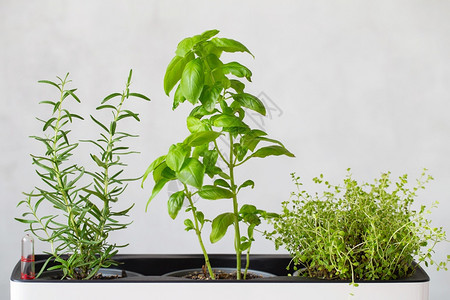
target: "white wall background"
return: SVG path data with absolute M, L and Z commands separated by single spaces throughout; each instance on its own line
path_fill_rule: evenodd
M 112 92 L 121 91 L 130 67 L 134 69 L 133 90 L 149 95 L 153 102 L 135 104 L 134 109 L 140 111 L 142 122 L 129 128 L 142 137 L 133 144 L 143 154 L 129 158 L 129 174 L 140 175 L 154 158 L 166 152 L 170 145 L 186 136 L 185 121 L 188 107 L 172 112 L 170 99 L 163 94 L 162 81 L 165 69 L 180 39 L 214 28 L 221 29 L 221 36 L 240 40 L 256 55 L 255 61 L 246 55 L 235 55 L 254 72 L 253 83 L 247 86 L 253 94 L 265 93 L 264 99 L 273 113 L 264 120 L 256 120 L 272 137 L 282 140 L 297 157 L 256 160 L 240 170 L 241 178 L 252 177 L 257 184 L 254 190 L 243 195 L 246 200 L 268 210 L 278 210 L 280 201 L 287 199 L 292 188 L 289 173 L 295 170 L 305 181 L 321 173 L 336 182 L 344 177 L 346 168 L 351 167 L 355 177 L 364 182 L 390 169 L 396 177 L 406 172 L 414 179 L 425 166 L 436 179 L 420 195 L 420 202 L 429 203 L 439 199 L 440 205 L 432 216 L 433 223 L 450 231 L 448 213 L 450 209 L 450 24 L 450 1 L 302 1 L 100 1 L 0 0 L 0 177 L 1 287 L 0 298 L 8 298 L 8 281 L 13 265 L 19 260 L 20 242 L 25 227 L 12 219 L 21 213 L 15 206 L 23 198 L 21 192 L 30 190 L 39 183 L 31 165 L 30 153 L 39 153 L 41 147 L 27 136 L 39 133 L 39 124 L 33 117 L 46 115 L 46 109 L 36 103 L 56 96 L 50 87 L 37 84 L 38 79 L 51 79 L 69 72 L 83 104 L 73 109 L 87 116 L 104 96 Z M 127 253 L 199 253 L 194 234 L 183 232 L 183 215 L 173 222 L 166 213 L 167 192 L 163 192 L 151 205 L 148 213 L 142 212 L 153 185 L 148 184 L 143 191 L 137 183 L 130 186 L 122 205 L 137 203 L 131 215 L 134 222 L 126 232 L 116 235 L 114 240 L 130 242 Z M 436 272 L 431 267 L 431 300 L 445 299 L 450 292 L 450 272 Z M 207 245 L 211 252 L 232 252 L 231 235 L 216 245 Z M 93 138 L 92 124 L 87 122 L 74 128 L 78 137 Z M 254 247 L 254 253 L 273 253 L 272 244 L 260 237 Z M 444 259 L 450 248 L 450 243 L 438 247 L 435 259 Z M 87 161 L 88 146 L 82 145 L 78 160 Z M 37 243 L 37 251 L 46 250 L 45 245 Z M 213 213 L 219 209 L 208 203 Z

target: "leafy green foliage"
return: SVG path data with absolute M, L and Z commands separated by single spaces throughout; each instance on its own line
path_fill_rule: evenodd
M 245 206 L 239 207 L 238 194 L 243 187 L 254 187 L 254 182 L 249 179 L 238 185 L 235 181 L 235 169 L 250 159 L 284 155 L 290 157 L 295 156 L 278 141 L 265 137 L 267 134 L 261 130 L 253 129 L 245 122 L 247 109 L 251 110 L 262 115 L 266 115 L 266 109 L 262 101 L 255 96 L 245 92 L 245 84 L 240 80 L 251 81 L 252 71 L 238 62 L 223 62 L 221 58 L 222 52 L 245 52 L 254 55 L 241 43 L 231 39 L 215 37 L 220 31 L 210 30 L 201 34 L 183 39 L 177 46 L 176 55 L 168 65 L 164 79 L 164 90 L 168 96 L 174 88 L 173 110 L 186 100 L 195 106 L 185 122 L 190 133 L 183 142 L 172 145 L 166 155 L 159 158 L 151 164 L 144 175 L 144 181 L 152 172 L 155 184 L 147 206 L 169 180 L 178 180 L 185 188 L 170 196 L 168 204 L 169 215 L 174 219 L 181 208 L 179 195 L 184 195 L 188 207 L 187 211 L 192 213 L 192 219 L 185 220 L 186 230 L 193 230 L 198 238 L 210 276 L 214 279 L 201 235 L 202 226 L 208 221 L 195 205 L 192 198 L 195 194 L 207 200 L 229 201 L 231 212 L 224 212 L 213 219 L 210 239 L 212 243 L 218 242 L 227 232 L 229 228 L 234 227 L 238 280 L 241 275 L 241 253 L 246 250 L 248 257 L 253 240 L 253 229 L 260 224 L 260 217 L 266 213 L 253 206 Z M 240 227 L 247 225 L 247 236 L 240 234 Z M 205 174 L 213 181 L 213 185 L 206 183 Z M 249 263 L 248 258 L 244 278 Z M 267 144 L 258 148 L 261 144 Z
M 299 178 L 292 174 L 293 180 L 297 187 L 297 192 L 292 193 L 290 201 L 282 202 L 283 211 L 280 215 L 267 217 L 274 227 L 274 231 L 265 235 L 274 241 L 276 248 L 285 247 L 291 254 L 295 265 L 307 266 L 303 276 L 333 279 L 356 280 L 387 280 L 407 277 L 413 273 L 415 266 L 413 261 L 435 264 L 431 255 L 436 244 L 447 239 L 442 228 L 433 228 L 426 216 L 431 211 L 423 205 L 416 211 L 413 204 L 418 192 L 433 178 L 424 171 L 416 186 L 411 188 L 407 186 L 407 175 L 402 175 L 394 185 L 390 179 L 390 173 L 383 174 L 371 184 L 360 184 L 349 175 L 345 178 L 343 186 L 334 186 L 324 180 L 322 175 L 318 178 L 314 178 L 314 183 L 325 185 L 325 190 L 321 196 L 317 193 L 311 194 L 303 190 Z M 448 261 L 437 263 L 437 268 L 445 268 Z M 431 208 L 435 207 L 438 203 L 432 203 Z
M 123 245 L 110 244 L 107 239 L 111 232 L 127 228 L 128 224 L 120 221 L 121 217 L 126 217 L 132 206 L 120 211 L 113 210 L 113 206 L 127 187 L 127 182 L 136 180 L 122 177 L 125 165 L 122 161 L 122 157 L 136 152 L 121 144 L 124 140 L 134 136 L 128 133 L 118 131 L 120 120 L 130 117 L 139 122 L 138 114 L 123 108 L 124 102 L 131 97 L 151 100 L 144 95 L 137 93 L 129 93 L 132 72 L 130 71 L 125 90 L 121 93 L 113 93 L 104 98 L 97 110 L 108 110 L 112 112 L 112 118 L 109 122 L 102 122 L 91 115 L 91 118 L 100 131 L 99 139 L 83 141 L 93 145 L 98 152 L 90 155 L 97 169 L 88 170 L 76 164 L 70 163 L 70 159 L 79 143 L 70 143 L 70 125 L 74 119 L 83 119 L 82 117 L 70 112 L 66 107 L 67 99 L 71 98 L 80 103 L 79 99 L 75 94 L 75 89 L 68 90 L 65 86 L 69 83 L 68 74 L 58 83 L 46 80 L 39 81 L 57 88 L 60 95 L 58 102 L 46 101 L 40 103 L 53 105 L 51 117 L 47 120 L 41 120 L 44 124 L 42 137 L 32 137 L 43 144 L 45 151 L 44 155 L 31 155 L 33 163 L 44 187 L 37 187 L 30 193 L 26 193 L 27 199 L 20 202 L 18 206 L 26 206 L 27 210 L 18 221 L 29 225 L 29 231 L 42 241 L 50 243 L 50 259 L 54 259 L 57 264 L 48 270 L 59 269 L 63 271 L 64 276 L 73 279 L 90 279 L 102 268 L 118 264 L 112 258 Z M 52 214 L 41 217 L 39 211 L 46 203 L 54 208 Z M 92 182 L 86 185 L 80 184 L 82 178 Z M 121 100 L 116 104 L 112 104 L 116 98 Z

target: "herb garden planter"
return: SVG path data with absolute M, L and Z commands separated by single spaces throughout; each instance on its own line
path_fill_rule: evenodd
M 428 300 L 429 278 L 425 272 L 419 266 L 413 276 L 407 279 L 384 282 L 360 282 L 358 287 L 349 286 L 349 282 L 334 282 L 287 276 L 286 267 L 292 259 L 287 255 L 251 255 L 251 268 L 276 275 L 272 277 L 242 281 L 231 280 L 211 281 L 198 281 L 180 278 L 161 276 L 166 273 L 182 269 L 196 268 L 204 264 L 203 255 L 119 255 L 114 258 L 121 263 L 120 268 L 143 275 L 111 280 L 90 280 L 82 281 L 66 280 L 60 281 L 40 279 L 30 280 L 20 280 L 20 261 L 13 270 L 10 283 L 11 293 L 11 300 L 47 299 L 63 299 L 67 300 L 90 299 L 162 299 L 166 300 L 175 299 L 196 299 L 209 295 L 212 299 L 219 300 L 231 299 L 237 297 L 241 299 L 292 299 L 296 298 L 309 299 L 360 299 L 369 300 L 373 299 L 394 300 Z M 226 254 L 209 255 L 213 266 L 234 267 L 235 261 L 235 256 Z M 36 269 L 39 270 L 46 256 L 42 255 L 36 255 Z

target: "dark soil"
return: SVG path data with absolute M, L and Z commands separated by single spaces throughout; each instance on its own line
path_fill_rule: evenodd
M 95 275 L 92 279 L 95 280 L 109 280 L 114 279 L 123 278 L 127 277 L 126 271 L 124 270 L 121 271 L 123 272 L 119 275 L 104 275 L 100 272 Z
M 202 271 L 194 272 L 192 272 L 188 274 L 183 276 L 182 278 L 186 278 L 196 280 L 212 280 L 206 267 L 202 265 Z M 237 272 L 225 272 L 221 270 L 214 270 L 213 268 L 214 275 L 217 281 L 218 280 L 236 280 L 237 278 Z M 256 279 L 259 278 L 263 278 L 263 276 L 249 272 L 248 272 L 246 276 L 246 280 Z M 242 271 L 241 273 L 241 279 L 245 278 L 244 277 L 244 273 Z

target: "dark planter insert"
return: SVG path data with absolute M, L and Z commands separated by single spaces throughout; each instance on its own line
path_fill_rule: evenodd
M 115 260 L 121 263 L 117 268 L 141 274 L 142 276 L 130 277 L 108 280 L 89 280 L 85 281 L 36 279 L 32 280 L 20 280 L 20 260 L 11 274 L 11 300 L 40 299 L 35 297 L 25 298 L 38 293 L 44 293 L 42 299 L 57 299 L 57 293 L 54 288 L 59 285 L 63 287 L 66 299 L 100 299 L 95 297 L 114 299 L 139 299 L 147 294 L 154 295 L 158 299 L 195 299 L 205 292 L 216 300 L 223 299 L 230 299 L 233 295 L 241 299 L 256 296 L 258 300 L 297 296 L 302 294 L 304 299 L 328 299 L 325 293 L 328 288 L 338 288 L 338 291 L 326 292 L 332 295 L 330 299 L 346 299 L 350 293 L 355 293 L 351 300 L 388 299 L 428 300 L 429 277 L 419 265 L 413 276 L 403 279 L 388 281 L 360 281 L 360 286 L 355 288 L 349 285 L 349 281 L 329 281 L 317 279 L 289 276 L 286 267 L 291 259 L 289 255 L 279 254 L 257 255 L 251 255 L 250 269 L 273 273 L 276 277 L 261 278 L 244 281 L 229 280 L 209 281 L 198 281 L 189 279 L 163 276 L 161 275 L 174 271 L 201 267 L 204 263 L 203 256 L 194 254 L 181 255 L 177 254 L 169 255 L 147 255 L 131 254 L 129 255 L 116 255 Z M 213 267 L 235 267 L 235 254 L 211 254 L 210 259 Z M 36 271 L 38 271 L 48 256 L 42 255 L 36 255 Z M 397 287 L 403 289 L 400 294 L 396 294 L 391 298 L 385 294 Z M 71 287 L 76 294 L 71 298 Z M 99 294 L 95 292 L 94 288 L 99 288 Z M 376 288 L 376 292 L 366 290 Z M 245 264 L 245 256 L 242 263 Z M 54 298 L 50 294 L 54 293 Z

